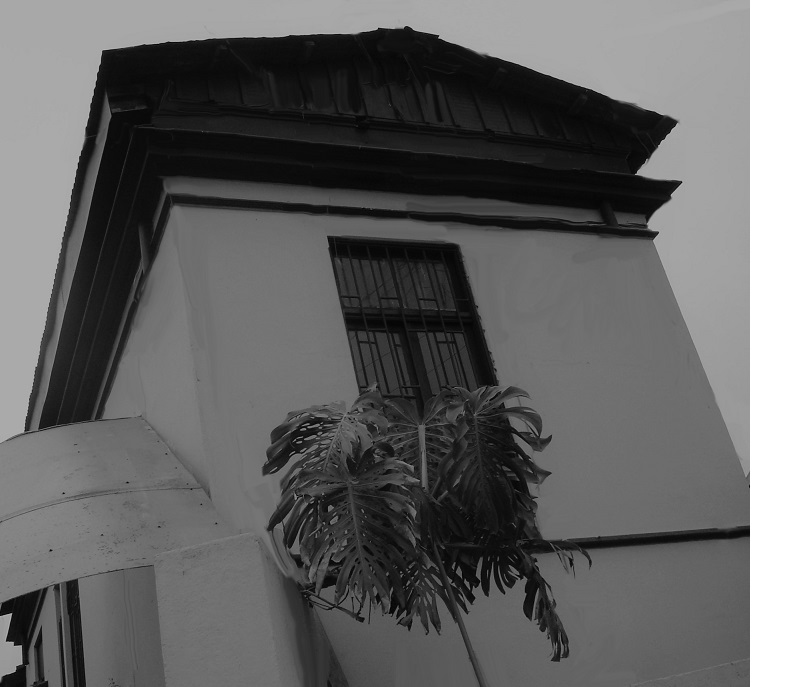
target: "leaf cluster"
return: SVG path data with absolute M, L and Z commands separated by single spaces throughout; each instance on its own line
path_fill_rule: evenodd
M 536 526 L 536 503 L 528 485 L 541 483 L 550 473 L 535 465 L 532 454 L 545 448 L 552 437 L 543 438 L 541 416 L 525 404 L 528 394 L 516 387 L 487 386 L 471 391 L 456 386 L 430 399 L 422 412 L 402 399 L 386 399 L 373 390 L 362 393 L 349 409 L 344 404 L 334 403 L 293 412 L 272 432 L 263 474 L 274 474 L 289 465 L 282 481 L 282 498 L 267 527 L 283 526 L 285 544 L 302 564 L 308 580 L 302 590 L 314 604 L 344 610 L 361 620 L 364 612 L 375 605 L 410 629 L 416 618 L 428 633 L 430 625 L 440 632 L 439 598 L 453 614 L 468 610 L 478 588 L 488 595 L 493 582 L 502 593 L 526 579 L 523 612 L 547 634 L 552 646 L 552 661 L 568 657 L 568 638 L 555 608 L 556 602 L 537 565 L 536 553 L 555 552 L 567 570 L 573 570 L 575 553 L 587 554 L 571 542 L 546 542 Z M 328 587 L 333 587 L 332 599 L 323 595 Z

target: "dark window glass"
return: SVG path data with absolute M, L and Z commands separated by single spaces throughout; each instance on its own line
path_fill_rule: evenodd
M 370 241 L 366 242 L 332 238 L 330 244 L 340 300 L 345 319 L 357 381 L 361 390 L 376 382 L 384 396 L 409 398 L 422 406 L 424 400 L 448 386 L 463 386 L 472 390 L 482 384 L 494 384 L 494 376 L 457 247 Z
M 82 633 L 81 612 L 78 580 L 73 580 L 66 583 L 66 602 L 71 642 L 71 657 L 75 687 L 86 687 L 84 656 Z

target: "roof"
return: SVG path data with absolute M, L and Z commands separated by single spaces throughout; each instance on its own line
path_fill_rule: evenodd
M 356 126 L 408 128 L 459 136 L 478 135 L 510 141 L 557 142 L 602 151 L 618 150 L 626 160 L 627 171 L 636 172 L 675 125 L 675 120 L 500 59 L 487 56 L 406 27 L 402 29 L 383 29 L 352 35 L 316 35 L 255 39 L 221 39 L 142 46 L 105 51 L 99 71 L 97 93 L 105 86 L 118 92 L 144 90 L 160 113 L 238 113 L 328 121 L 334 124 L 344 120 Z

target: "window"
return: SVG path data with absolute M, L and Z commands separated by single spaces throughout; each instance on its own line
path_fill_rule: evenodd
M 45 682 L 44 656 L 42 631 L 40 629 L 34 645 L 34 685 L 38 685 Z
M 330 238 L 330 245 L 336 279 L 358 385 L 361 390 L 376 382 L 384 396 L 410 399 L 422 407 L 425 400 L 448 386 L 461 386 L 471 389 L 496 382 L 462 264 L 458 247 L 449 245 L 415 244 Z

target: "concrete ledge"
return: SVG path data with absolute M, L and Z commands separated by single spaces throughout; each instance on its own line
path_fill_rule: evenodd
M 630 687 L 748 687 L 750 683 L 750 659 L 742 660 L 654 680 L 638 683 Z

